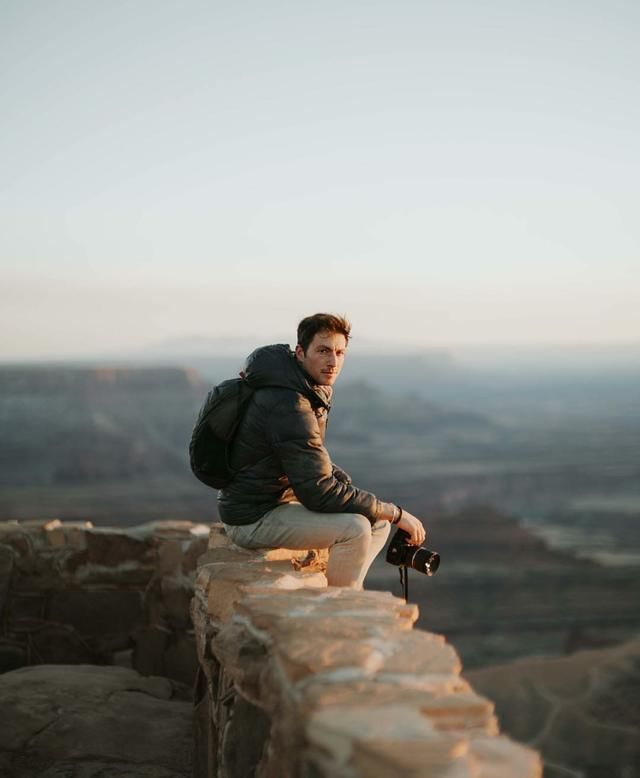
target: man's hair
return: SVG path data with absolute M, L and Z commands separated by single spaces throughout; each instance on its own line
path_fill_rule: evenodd
M 302 348 L 305 354 L 315 335 L 319 332 L 327 332 L 340 334 L 344 335 L 348 345 L 350 337 L 351 325 L 346 317 L 332 314 L 322 313 L 318 313 L 305 318 L 299 323 L 297 330 L 297 342 Z

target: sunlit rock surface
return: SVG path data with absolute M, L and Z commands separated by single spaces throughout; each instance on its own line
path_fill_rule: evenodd
M 193 747 L 193 775 L 211 778 L 295 778 L 414 776 L 449 778 L 540 778 L 539 755 L 499 734 L 492 703 L 461 678 L 459 657 L 442 636 L 413 629 L 419 609 L 387 593 L 328 587 L 323 572 L 327 554 L 281 549 L 259 554 L 232 546 L 220 528 L 181 522 L 158 522 L 124 530 L 54 520 L 0 523 L 0 655 L 2 688 L 0 774 L 16 778 L 38 775 L 54 778 L 178 777 L 190 773 L 188 752 Z M 190 699 L 195 675 L 195 714 Z M 192 720 L 186 736 L 184 713 Z
M 476 693 L 460 675 L 460 659 L 442 636 L 413 630 L 418 608 L 387 593 L 328 587 L 323 573 L 300 565 L 300 552 L 281 550 L 264 553 L 244 551 L 230 544 L 219 525 L 213 525 L 209 550 L 200 560 L 192 608 L 201 671 L 197 683 L 195 775 L 222 778 L 256 775 L 260 778 L 325 778 L 387 778 L 391 776 L 450 778 L 540 778 L 542 765 L 536 752 L 499 735 L 492 702 Z

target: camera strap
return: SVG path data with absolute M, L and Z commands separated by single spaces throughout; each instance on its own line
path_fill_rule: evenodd
M 397 569 L 399 569 L 400 579 L 401 584 L 403 587 L 403 591 L 405 603 L 408 603 L 408 568 L 402 565 Z

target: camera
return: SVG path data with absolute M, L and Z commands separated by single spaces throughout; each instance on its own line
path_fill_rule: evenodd
M 426 575 L 431 576 L 437 571 L 440 563 L 440 555 L 436 552 L 423 547 L 413 545 L 409 543 L 409 533 L 398 528 L 388 547 L 386 557 L 388 563 L 401 567 L 411 568 Z

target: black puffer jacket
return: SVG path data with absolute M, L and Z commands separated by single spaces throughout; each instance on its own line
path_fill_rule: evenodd
M 241 525 L 254 523 L 268 511 L 280 504 L 297 500 L 310 510 L 329 513 L 344 512 L 363 514 L 375 522 L 384 506 L 375 496 L 337 478 L 324 442 L 327 413 L 330 408 L 332 388 L 315 385 L 297 361 L 293 352 L 285 345 L 273 345 L 257 349 L 249 357 L 244 370 L 247 381 L 256 389 L 237 433 L 231 456 L 231 467 L 237 472 L 229 486 L 219 492 L 219 511 L 221 519 L 227 524 Z

